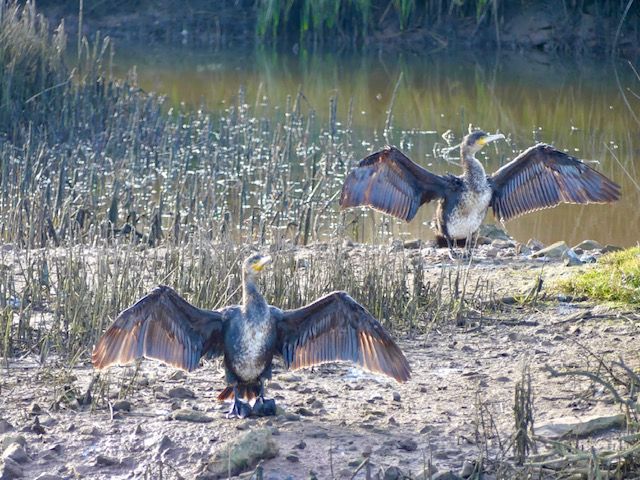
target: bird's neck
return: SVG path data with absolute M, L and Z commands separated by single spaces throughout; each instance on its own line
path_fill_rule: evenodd
M 248 274 L 243 274 L 243 306 L 245 310 L 249 309 L 256 310 L 266 310 L 267 304 L 264 298 L 260 292 L 253 276 Z
M 482 190 L 486 184 L 486 173 L 480 161 L 477 160 L 473 154 L 466 152 L 462 153 L 462 160 L 463 176 L 474 190 Z

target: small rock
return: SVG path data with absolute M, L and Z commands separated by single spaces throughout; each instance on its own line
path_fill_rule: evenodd
M 388 422 L 389 425 L 394 426 L 398 426 L 398 422 L 396 421 L 394 417 L 389 417 Z
M 303 441 L 305 440 L 301 440 L 301 441 L 292 447 L 300 450 L 304 450 L 305 449 L 307 444 Z
M 314 400 L 310 406 L 313 409 L 320 409 L 324 407 L 323 403 L 319 400 Z
M 387 468 L 384 472 L 383 476 L 383 480 L 401 480 L 405 478 L 405 476 L 399 467 L 395 466 L 392 466 Z
M 284 374 L 286 375 L 282 375 L 278 378 L 283 381 L 289 383 L 296 382 L 300 382 L 302 381 L 302 377 L 298 375 L 292 374 Z
M 17 444 L 25 448 L 26 446 L 26 441 L 24 436 L 20 435 L 6 435 L 1 439 L 0 448 L 0 452 L 4 452 L 7 448 L 13 444 Z
M 627 422 L 624 414 L 610 416 L 593 416 L 584 418 L 580 421 L 576 422 L 575 417 L 559 418 L 536 428 L 537 434 L 550 439 L 573 438 L 584 438 L 607 430 L 623 428 Z
M 600 250 L 604 247 L 598 242 L 593 240 L 584 240 L 575 246 L 574 249 L 589 250 Z
M 597 260 L 595 256 L 584 253 L 579 257 L 581 262 L 589 264 L 590 263 L 596 263 Z
M 95 463 L 97 466 L 104 467 L 108 467 L 112 466 L 119 465 L 119 460 L 105 455 L 99 454 L 96 458 Z
M 418 249 L 422 248 L 422 240 L 420 239 L 415 239 L 413 240 L 409 240 L 404 242 L 403 245 L 404 249 Z
M 489 247 L 484 253 L 487 258 L 493 258 L 497 257 L 500 250 L 498 248 L 494 247 Z
M 183 387 L 176 387 L 172 389 L 168 392 L 169 398 L 188 399 L 192 399 L 197 398 L 193 391 Z
M 290 421 L 300 421 L 300 415 L 297 414 L 292 412 L 286 412 L 284 415 L 285 420 Z
M 601 250 L 602 253 L 609 253 L 613 252 L 622 251 L 623 249 L 622 247 L 606 244 Z
M 7 421 L 3 419 L 0 419 L 0 434 L 3 434 L 15 430 L 14 426 Z
M 483 245 L 490 245 L 492 241 L 490 238 L 480 235 L 478 235 L 476 239 L 476 243 L 478 246 Z
M 392 395 L 393 401 L 398 402 L 402 401 L 401 400 L 401 396 L 399 392 L 395 391 L 393 391 Z
M 29 409 L 29 413 L 32 415 L 40 415 L 42 412 L 42 408 L 36 403 L 32 403 Z
M 491 245 L 496 248 L 499 249 L 503 249 L 510 248 L 515 246 L 514 242 L 510 240 L 496 239 L 492 241 Z
M 188 409 L 180 409 L 174 411 L 169 415 L 169 419 L 183 421 L 198 423 L 208 423 L 213 421 L 214 419 L 202 412 L 194 410 Z
M 13 443 L 7 447 L 2 454 L 2 459 L 5 460 L 9 459 L 20 464 L 28 463 L 31 460 L 25 451 L 22 445 L 17 443 Z
M 0 465 L 0 480 L 11 480 L 21 478 L 23 478 L 23 469 L 21 465 L 14 461 L 10 459 L 5 459 Z
M 542 249 L 535 252 L 531 255 L 534 258 L 544 257 L 551 258 L 560 258 L 563 254 L 568 248 L 567 244 L 563 241 L 559 241 L 552 244 Z
M 459 476 L 450 471 L 446 471 L 448 472 L 444 472 L 436 473 L 432 478 L 432 480 L 464 480 Z
M 115 402 L 112 406 L 114 412 L 121 411 L 130 412 L 132 408 L 132 404 L 130 401 L 126 400 L 120 400 Z
M 157 450 L 160 454 L 161 453 L 174 446 L 174 443 L 167 435 L 163 435 L 158 445 Z
M 544 244 L 538 240 L 532 238 L 527 241 L 526 246 L 533 251 L 538 251 L 544 248 Z
M 328 433 L 324 430 L 320 429 L 316 429 L 306 433 L 306 436 L 310 438 L 328 438 Z
M 482 224 L 478 231 L 478 235 L 486 237 L 492 240 L 496 240 L 496 239 L 508 241 L 512 240 L 510 236 L 501 228 L 494 224 Z
M 565 266 L 575 266 L 582 265 L 583 262 L 582 262 L 578 256 L 573 250 L 574 249 L 568 248 L 570 249 L 565 250 L 561 257 Z
M 134 434 L 136 435 L 140 435 L 144 433 L 144 432 L 142 428 L 141 424 L 137 424 L 134 430 Z
M 177 381 L 183 380 L 186 378 L 186 374 L 184 371 L 180 370 L 177 370 L 173 372 L 169 377 L 170 380 Z
M 299 457 L 296 455 L 292 453 L 290 453 L 285 457 L 287 461 L 291 462 L 292 463 L 298 463 L 299 461 Z
M 306 417 L 315 415 L 314 414 L 314 413 L 308 409 L 304 407 L 300 407 L 295 411 L 299 414 Z
M 475 462 L 467 460 L 466 459 L 463 463 L 460 473 L 460 476 L 464 478 L 471 476 L 475 469 Z
M 412 439 L 408 438 L 407 439 L 403 439 L 398 442 L 398 448 L 410 452 L 417 450 L 418 445 L 416 441 Z
M 240 436 L 231 442 L 228 446 L 224 446 L 210 458 L 205 471 L 206 478 L 219 479 L 227 478 L 229 473 L 234 476 L 246 471 L 253 470 L 260 460 L 274 458 L 278 453 L 278 447 L 276 443 L 273 439 L 270 430 L 265 428 L 251 431 Z

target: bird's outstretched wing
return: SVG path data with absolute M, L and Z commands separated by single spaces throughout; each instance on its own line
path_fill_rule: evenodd
M 358 165 L 346 178 L 343 186 L 339 204 L 344 208 L 366 205 L 409 222 L 415 215 L 418 209 L 422 204 L 438 198 L 443 198 L 450 183 L 449 178 L 432 173 L 413 162 L 395 147 L 390 146 L 367 157 L 360 161 Z
M 382 325 L 364 308 L 344 292 L 333 292 L 304 307 L 294 310 L 282 311 L 272 307 L 272 312 L 277 318 L 278 347 L 288 368 L 297 369 L 335 361 L 351 361 L 372 372 L 381 373 L 403 382 L 410 378 L 410 367 L 403 353 Z
M 92 355 L 92 364 L 99 370 L 115 364 L 124 365 L 141 358 L 154 359 L 184 370 L 191 371 L 197 367 L 201 358 L 205 353 L 220 354 L 222 350 L 222 336 L 223 316 L 221 312 L 204 310 L 194 307 L 168 286 L 158 286 L 134 305 L 120 313 L 95 346 Z
M 503 222 L 532 211 L 553 207 L 561 203 L 609 203 L 620 199 L 620 186 L 613 182 L 578 159 L 545 144 L 539 144 L 526 150 L 513 160 L 499 169 L 488 178 L 494 189 L 491 204 L 496 217 Z

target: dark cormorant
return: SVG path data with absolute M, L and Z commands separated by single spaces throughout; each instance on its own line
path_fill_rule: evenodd
M 461 163 L 464 173 L 459 176 L 434 174 L 413 162 L 395 147 L 388 147 L 361 160 L 359 164 L 346 178 L 341 192 L 340 205 L 344 208 L 366 205 L 409 222 L 421 205 L 434 200 L 438 201 L 434 225 L 438 246 L 449 246 L 450 252 L 458 240 L 465 239 L 469 249 L 471 236 L 478 230 L 490 205 L 497 219 L 503 222 L 532 211 L 553 207 L 561 203 L 610 203 L 620 198 L 619 186 L 581 161 L 546 144 L 532 146 L 488 177 L 475 155 L 487 143 L 505 137 L 501 134 L 489 135 L 481 130 L 466 135 L 461 145 Z
M 131 307 L 123 311 L 96 344 L 92 356 L 94 367 L 100 370 L 114 364 L 127 364 L 141 358 L 151 358 L 187 371 L 197 368 L 202 357 L 223 355 L 228 387 L 217 397 L 221 400 L 233 398 L 234 404 L 228 416 L 275 415 L 275 401 L 264 399 L 264 381 L 271 378 L 271 367 L 273 356 L 280 356 L 287 368 L 297 369 L 335 361 L 351 361 L 370 371 L 385 374 L 400 382 L 410 379 L 410 367 L 403 353 L 382 325 L 364 308 L 344 292 L 338 291 L 329 294 L 304 307 L 293 310 L 284 310 L 268 305 L 256 286 L 255 278 L 272 259 L 268 256 L 257 254 L 247 258 L 243 264 L 243 304 L 212 311 L 195 308 L 168 286 L 159 286 Z M 253 407 L 241 401 L 243 397 L 249 399 L 257 397 Z

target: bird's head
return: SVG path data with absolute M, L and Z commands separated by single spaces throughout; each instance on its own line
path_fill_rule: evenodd
M 462 149 L 463 153 L 468 152 L 473 155 L 479 151 L 484 146 L 488 143 L 493 141 L 506 138 L 501 134 L 496 134 L 490 135 L 483 131 L 477 131 L 470 133 L 464 137 L 462 144 Z
M 262 272 L 265 267 L 272 262 L 272 257 L 269 255 L 265 255 L 257 253 L 252 255 L 246 259 L 243 263 L 243 271 L 245 275 L 254 276 Z

